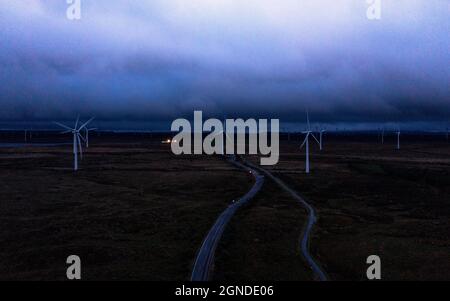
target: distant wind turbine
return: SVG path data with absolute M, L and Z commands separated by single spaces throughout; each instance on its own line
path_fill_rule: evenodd
M 401 132 L 400 127 L 397 132 L 397 150 L 400 150 L 401 146 L 400 148 L 400 140 Z
M 284 127 L 282 128 L 283 134 L 286 134 L 289 142 L 291 141 L 291 132 L 286 128 Z
M 75 123 L 75 124 L 74 128 L 71 128 L 63 124 L 56 122 L 54 123 L 57 125 L 67 130 L 61 133 L 63 134 L 70 133 L 74 134 L 73 135 L 73 143 L 74 165 L 74 171 L 78 171 L 78 153 L 79 151 L 80 155 L 81 160 L 83 158 L 83 154 L 81 140 L 85 140 L 81 134 L 80 132 L 95 118 L 92 118 L 85 123 L 78 127 L 79 121 L 79 117 L 78 117 Z
M 222 135 L 222 155 L 225 156 L 227 155 L 226 150 L 226 143 L 230 142 L 231 144 L 232 142 L 226 130 L 226 124 L 227 118 L 228 117 L 224 116 L 223 126 L 223 130 L 218 134 Z
M 319 145 L 320 143 L 320 151 L 324 150 L 323 149 L 323 137 L 326 132 L 328 132 L 324 129 L 321 129 L 319 135 L 320 133 Z
M 309 136 L 312 136 L 320 146 L 320 141 L 315 137 L 311 130 L 310 122 L 309 117 L 309 113 L 308 111 L 306 112 L 307 118 L 307 127 L 308 127 L 307 131 L 305 131 L 302 133 L 306 135 L 306 136 L 302 145 L 301 144 L 301 148 L 302 150 L 305 146 L 306 156 L 306 165 L 305 170 L 308 175 L 310 172 L 310 164 L 309 145 Z
M 89 128 L 85 127 L 84 129 L 85 133 L 85 142 L 86 148 L 89 148 L 89 132 L 94 131 L 98 130 L 96 129 L 98 128 Z
M 222 135 L 222 155 L 225 156 L 227 155 L 226 148 L 226 143 L 230 142 L 230 143 L 232 142 L 228 134 L 226 131 L 222 131 L 218 134 Z

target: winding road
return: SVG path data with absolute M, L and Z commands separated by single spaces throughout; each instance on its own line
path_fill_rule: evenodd
M 229 159 L 230 163 L 252 174 L 255 179 L 255 183 L 250 191 L 244 196 L 236 202 L 229 206 L 219 217 L 216 222 L 207 235 L 198 253 L 193 269 L 191 277 L 191 281 L 209 281 L 214 261 L 215 252 L 225 229 L 230 220 L 239 208 L 245 205 L 252 200 L 261 189 L 264 183 L 264 176 L 259 173 L 262 173 L 271 179 L 296 200 L 301 203 L 308 213 L 308 218 L 301 240 L 301 251 L 304 258 L 312 270 L 316 278 L 321 281 L 327 281 L 327 276 L 320 266 L 311 255 L 309 250 L 311 233 L 314 226 L 317 220 L 315 209 L 308 203 L 296 192 L 287 186 L 283 181 L 266 170 L 242 159 L 244 164 L 240 163 L 233 159 Z
M 202 245 L 198 253 L 193 269 L 191 277 L 191 281 L 206 281 L 210 280 L 210 275 L 214 262 L 215 251 L 216 251 L 218 244 L 227 225 L 238 209 L 250 202 L 261 189 L 264 182 L 264 176 L 260 175 L 259 172 L 234 160 L 230 159 L 229 162 L 238 167 L 252 174 L 255 179 L 255 183 L 249 192 L 240 199 L 228 207 L 219 217 L 214 225 L 209 232 Z
M 325 273 L 320 266 L 314 259 L 311 255 L 309 249 L 309 244 L 312 230 L 317 220 L 315 209 L 308 203 L 296 192 L 290 188 L 280 179 L 268 171 L 262 168 L 256 166 L 248 162 L 244 162 L 249 166 L 263 173 L 271 179 L 276 183 L 284 190 L 290 194 L 293 198 L 300 202 L 307 211 L 309 216 L 303 235 L 301 239 L 301 249 L 303 256 L 314 273 L 317 278 L 321 281 L 328 281 L 327 277 Z

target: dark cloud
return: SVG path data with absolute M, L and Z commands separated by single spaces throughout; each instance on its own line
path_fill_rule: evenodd
M 132 4 L 127 1 L 83 1 L 83 20 L 73 23 L 65 19 L 65 2 L 36 1 L 0 3 L 0 82 L 1 120 L 18 121 L 72 119 L 75 114 L 94 115 L 103 120 L 163 121 L 192 115 L 192 111 L 201 109 L 210 116 L 261 117 L 278 117 L 287 122 L 300 121 L 307 106 L 318 122 L 424 122 L 447 121 L 450 115 L 449 22 L 446 1 L 385 1 L 382 21 L 368 21 L 365 17 L 366 1 L 319 0 L 314 2 L 287 0 L 282 2 L 265 0 L 233 1 L 180 0 L 142 1 Z

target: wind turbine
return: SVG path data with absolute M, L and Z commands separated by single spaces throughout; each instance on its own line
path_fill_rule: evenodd
M 381 130 L 381 142 L 384 146 L 384 141 L 385 131 L 384 126 Z
M 401 146 L 400 148 L 400 141 L 401 131 L 399 126 L 397 133 L 397 150 L 400 150 Z
M 86 127 L 84 128 L 85 132 L 85 142 L 86 148 L 89 148 L 89 133 L 90 131 L 94 131 L 98 129 L 96 128 L 88 128 Z
M 218 134 L 221 135 L 222 135 L 222 140 L 223 138 L 222 145 L 222 155 L 225 156 L 227 155 L 226 148 L 226 143 L 231 142 L 232 142 L 227 132 L 226 131 L 222 131 Z M 223 139 L 224 138 L 226 139 Z
M 284 135 L 285 133 L 287 136 L 288 141 L 290 142 L 291 140 L 291 133 L 286 127 L 282 127 L 282 131 Z
M 71 128 L 63 124 L 56 122 L 54 123 L 57 125 L 67 130 L 61 133 L 63 134 L 70 133 L 74 134 L 73 135 L 73 143 L 74 165 L 74 171 L 78 171 L 78 153 L 79 151 L 80 155 L 81 160 L 83 158 L 83 154 L 81 140 L 85 140 L 81 134 L 80 132 L 95 118 L 92 118 L 85 123 L 78 127 L 79 121 L 79 117 L 77 117 L 74 128 Z
M 227 155 L 226 148 L 226 143 L 231 142 L 229 143 L 233 143 L 233 142 L 230 138 L 226 130 L 226 124 L 227 118 L 228 117 L 224 116 L 223 123 L 223 130 L 218 134 L 222 135 L 222 155 L 225 156 Z
M 305 170 L 308 175 L 310 172 L 309 144 L 309 136 L 312 136 L 320 146 L 320 141 L 317 140 L 317 139 L 312 132 L 311 129 L 309 117 L 309 113 L 308 111 L 306 112 L 307 116 L 307 127 L 308 127 L 307 131 L 305 131 L 302 133 L 306 135 L 306 136 L 302 145 L 301 144 L 301 148 L 302 150 L 304 146 L 305 147 L 306 155 L 306 165 Z
M 323 149 L 323 137 L 326 132 L 328 132 L 324 129 L 321 129 L 323 130 L 320 130 L 319 135 L 320 133 L 319 145 L 320 143 L 320 151 L 324 150 Z
M 289 129 L 285 129 L 287 133 L 289 143 L 291 140 L 291 131 Z

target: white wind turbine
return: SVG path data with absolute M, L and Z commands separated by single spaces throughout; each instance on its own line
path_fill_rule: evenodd
M 222 145 L 222 155 L 225 156 L 227 155 L 226 149 L 226 145 L 228 142 L 232 143 L 232 142 L 227 132 L 225 131 L 223 131 L 218 134 L 222 135 L 222 140 L 223 138 Z
M 89 148 L 89 132 L 92 131 L 99 130 L 96 128 L 89 128 L 85 127 L 84 129 L 85 133 L 85 142 L 86 148 Z
M 285 127 L 282 128 L 282 133 L 287 135 L 288 140 L 290 143 L 291 139 L 291 134 L 290 130 Z
M 310 172 L 309 144 L 309 136 L 312 136 L 320 146 L 320 141 L 315 137 L 311 130 L 310 122 L 309 117 L 309 113 L 307 110 L 307 124 L 308 128 L 307 131 L 305 131 L 302 133 L 306 135 L 306 136 L 302 145 L 301 144 L 301 148 L 302 150 L 304 146 L 305 147 L 306 153 L 306 166 L 305 170 L 308 175 Z
M 324 150 L 323 149 L 323 138 L 324 134 L 328 131 L 325 129 L 321 129 L 323 130 L 320 130 L 319 134 L 320 136 L 319 141 L 320 147 L 320 151 Z
M 400 141 L 401 131 L 399 126 L 397 133 L 397 150 L 400 150 L 401 146 L 400 148 Z
M 230 138 L 226 130 L 226 123 L 227 119 L 228 118 L 224 117 L 223 124 L 223 128 L 219 135 L 222 135 L 222 155 L 225 156 L 227 155 L 226 149 L 226 145 L 228 142 L 233 143 Z
M 381 142 L 384 146 L 384 141 L 385 131 L 384 126 L 381 130 Z
M 78 117 L 75 123 L 75 124 L 74 128 L 71 128 L 63 124 L 56 122 L 54 123 L 65 129 L 67 130 L 62 133 L 62 134 L 71 133 L 73 134 L 73 143 L 74 165 L 74 171 L 78 171 L 78 153 L 79 151 L 80 155 L 81 160 L 83 158 L 83 154 L 81 140 L 85 140 L 81 134 L 80 132 L 95 118 L 91 118 L 90 120 L 78 127 L 79 121 L 79 117 Z

